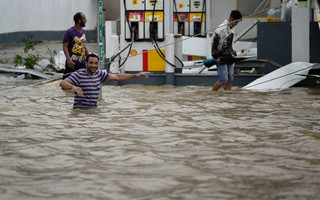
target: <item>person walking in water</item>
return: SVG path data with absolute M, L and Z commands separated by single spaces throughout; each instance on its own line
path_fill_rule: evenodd
M 85 56 L 89 54 L 88 50 L 86 47 L 86 33 L 83 27 L 85 27 L 87 20 L 84 14 L 80 12 L 79 12 L 74 15 L 73 20 L 74 18 L 75 25 L 67 30 L 66 31 L 64 35 L 63 42 L 63 50 L 66 58 L 65 69 L 63 77 L 63 79 L 67 78 L 71 73 L 79 69 L 84 68 L 85 68 Z
M 241 12 L 237 10 L 233 10 L 230 14 L 229 19 L 224 21 L 215 31 L 214 33 L 212 45 L 212 57 L 218 62 L 217 66 L 218 80 L 213 86 L 212 91 L 218 91 L 221 86 L 225 85 L 224 88 L 226 90 L 231 90 L 234 72 L 234 63 L 229 64 L 221 63 L 221 59 L 227 60 L 236 57 L 236 52 L 233 48 L 233 41 L 235 33 L 234 28 L 240 21 L 242 18 Z
M 99 90 L 101 86 L 102 82 L 123 81 L 132 79 L 137 78 L 148 78 L 148 75 L 143 73 L 131 74 L 124 74 L 126 73 L 118 74 L 111 74 L 107 72 L 98 69 L 99 61 L 99 57 L 94 54 L 89 54 L 87 57 L 85 64 L 86 64 L 86 68 L 77 70 L 78 71 L 74 72 L 68 77 L 60 82 L 60 88 L 68 90 L 74 90 L 74 100 L 73 109 L 81 108 L 79 109 L 93 108 L 97 107 L 97 105 L 99 94 Z

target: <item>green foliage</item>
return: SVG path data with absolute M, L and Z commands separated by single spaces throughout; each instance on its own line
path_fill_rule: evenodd
M 29 40 L 25 42 L 24 52 L 22 55 L 18 55 L 20 54 L 15 55 L 14 60 L 15 67 L 20 66 L 24 66 L 28 69 L 34 69 L 34 67 L 39 64 L 37 63 L 42 59 L 48 59 L 50 63 L 51 64 L 42 68 L 43 71 L 50 69 L 55 71 L 59 71 L 60 70 L 54 66 L 56 66 L 54 58 L 57 54 L 56 50 L 52 51 L 48 46 L 46 54 L 50 56 L 49 57 L 45 55 L 41 55 L 37 50 L 35 47 L 40 42 L 36 42 L 32 40 Z
M 14 59 L 15 67 L 17 67 L 19 65 L 23 65 L 23 57 L 22 56 L 17 54 L 18 55 L 15 55 Z
M 26 66 L 27 69 L 34 69 L 34 66 L 39 62 L 40 58 L 38 54 L 29 53 L 30 49 L 33 53 L 35 51 L 35 47 L 37 44 L 37 42 L 30 40 L 28 40 L 25 44 L 24 53 L 26 54 L 25 56 L 19 55 L 15 55 L 14 60 L 15 67 L 19 66 L 17 65 L 22 65 Z
M 25 65 L 27 69 L 34 69 L 34 66 L 38 63 L 39 59 L 39 55 L 30 54 L 29 53 L 27 57 L 23 58 L 24 60 L 24 65 Z
M 25 44 L 24 53 L 29 53 L 27 52 L 31 49 L 33 51 L 35 51 L 35 46 L 39 43 L 29 39 Z

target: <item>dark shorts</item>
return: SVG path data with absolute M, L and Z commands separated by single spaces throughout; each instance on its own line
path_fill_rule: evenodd
M 85 63 L 76 63 L 73 69 L 68 67 L 66 62 L 65 67 L 65 69 L 63 75 L 63 79 L 67 78 L 68 76 L 72 74 L 72 72 L 76 71 L 82 68 L 83 68 L 87 67 L 85 65 Z

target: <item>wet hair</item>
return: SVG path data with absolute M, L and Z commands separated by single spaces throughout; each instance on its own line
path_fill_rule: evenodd
M 232 10 L 230 14 L 230 17 L 234 19 L 234 20 L 238 20 L 242 19 L 242 13 L 241 15 L 240 11 L 236 10 Z
M 86 56 L 86 59 L 87 63 L 90 57 L 95 58 L 97 58 L 99 61 L 99 58 L 96 54 L 92 53 L 90 53 L 90 54 Z
M 79 19 L 80 21 L 82 18 L 82 14 L 81 16 L 82 13 L 81 12 L 77 12 L 74 16 L 73 19 L 76 25 L 77 24 Z

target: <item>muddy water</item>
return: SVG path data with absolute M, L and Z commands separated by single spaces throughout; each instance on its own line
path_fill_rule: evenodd
M 99 102 L 99 108 L 90 110 L 72 110 L 73 94 L 61 90 L 57 84 L 37 86 L 30 86 L 28 82 L 2 77 L 0 90 L 0 199 L 191 199 L 318 199 L 320 194 L 320 88 L 293 88 L 279 92 L 271 92 L 261 93 L 241 90 L 237 87 L 231 92 L 210 92 L 210 87 L 198 86 L 180 87 L 158 86 L 103 86 L 103 100 Z

